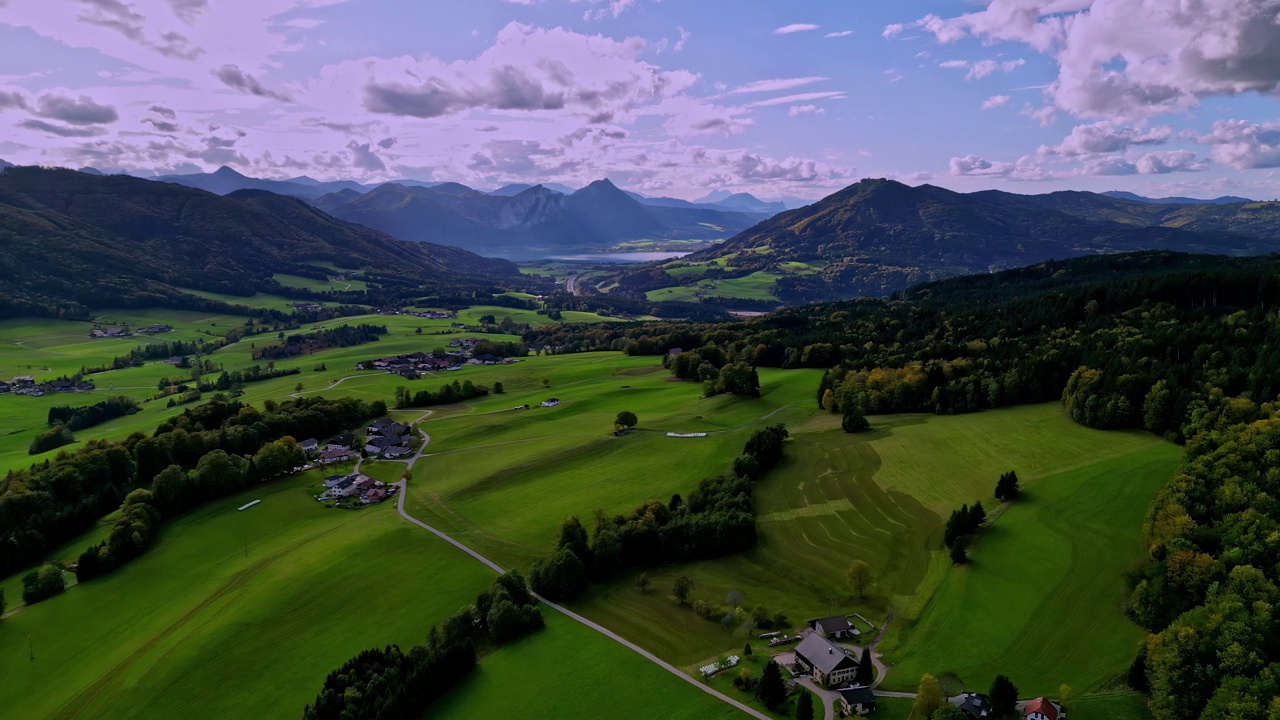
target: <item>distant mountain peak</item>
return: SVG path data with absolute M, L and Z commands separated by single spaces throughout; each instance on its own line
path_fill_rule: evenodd
M 228 166 L 222 166 L 212 174 L 219 177 L 228 178 L 242 178 L 247 177 Z

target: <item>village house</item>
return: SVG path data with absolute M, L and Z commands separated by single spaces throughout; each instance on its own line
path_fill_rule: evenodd
M 553 407 L 557 406 L 562 402 L 557 398 L 549 398 L 541 403 L 541 407 Z
M 391 447 L 399 445 L 403 442 L 400 438 L 371 435 L 366 438 L 364 449 L 365 454 L 374 455 L 379 454 Z
M 824 618 L 814 619 L 807 621 L 808 626 L 829 639 L 847 639 L 861 634 L 843 615 Z
M 1066 717 L 1066 713 L 1062 710 L 1060 706 L 1050 701 L 1043 697 L 1038 697 L 1026 703 L 1023 712 L 1023 716 L 1024 720 L 1059 720 Z
M 871 687 L 850 687 L 838 691 L 840 698 L 840 703 L 843 714 L 850 716 L 856 715 L 861 716 L 874 712 L 876 705 L 876 699 Z
M 305 453 L 310 454 L 316 453 L 319 447 L 319 441 L 315 438 L 309 438 L 302 441 L 298 444 L 299 448 Z
M 412 452 L 408 447 L 401 445 L 396 445 L 384 449 L 382 453 L 384 457 L 391 459 L 398 458 L 406 456 Z
M 668 352 L 668 357 L 675 357 L 681 355 L 683 352 L 683 348 L 671 348 Z
M 856 674 L 859 664 L 842 649 L 817 633 L 809 633 L 795 649 L 796 662 L 806 671 L 812 674 L 814 680 L 821 685 L 831 688 L 839 688 L 852 682 Z
M 361 500 L 362 504 L 368 504 L 380 502 L 388 497 L 388 494 L 386 490 L 382 488 L 374 488 L 367 492 Z
M 324 487 L 331 488 L 335 486 L 340 482 L 348 477 L 347 475 L 332 475 L 325 478 L 323 482 Z
M 967 692 L 950 701 L 969 717 L 975 720 L 981 720 L 990 717 L 990 712 L 991 708 L 989 699 L 986 695 L 979 693 L 971 693 Z
M 327 450 L 321 453 L 320 458 L 320 462 L 324 464 L 330 464 L 355 459 L 359 457 L 357 454 L 348 450 L 336 449 L 334 450 Z
M 345 432 L 328 439 L 326 446 L 326 450 L 350 450 L 355 440 L 354 435 L 349 432 Z

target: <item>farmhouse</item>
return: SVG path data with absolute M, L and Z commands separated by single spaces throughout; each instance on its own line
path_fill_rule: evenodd
M 675 357 L 681 355 L 683 352 L 683 348 L 671 348 L 668 352 L 668 357 Z
M 348 450 L 327 450 L 320 454 L 320 462 L 326 464 L 341 462 L 359 457 L 358 454 Z
M 861 634 L 858 630 L 854 628 L 847 618 L 843 616 L 834 616 L 825 618 L 813 619 L 807 621 L 808 626 L 816 631 L 821 633 L 824 637 L 832 639 L 840 639 L 849 638 Z
M 397 445 L 386 448 L 382 453 L 385 458 L 396 458 L 403 457 L 409 454 L 411 451 L 408 447 L 401 445 Z
M 975 720 L 979 720 L 990 717 L 991 708 L 989 699 L 986 695 L 978 693 L 964 693 L 951 701 L 954 704 L 969 717 Z
M 868 715 L 876 709 L 876 700 L 872 689 L 868 687 L 851 687 L 839 690 L 841 708 L 845 715 Z
M 299 448 L 308 454 L 312 454 L 318 451 L 319 444 L 318 440 L 314 438 L 309 438 L 302 441 L 298 444 Z
M 842 649 L 817 633 L 809 633 L 795 649 L 796 662 L 812 674 L 815 681 L 826 687 L 840 687 L 852 682 L 860 664 Z
M 1023 713 L 1024 720 L 1059 720 L 1066 717 L 1066 713 L 1062 711 L 1061 707 L 1043 697 L 1039 697 L 1026 703 Z
M 326 446 L 326 450 L 350 450 L 355 440 L 354 436 L 349 432 L 344 432 L 328 440 Z
M 557 398 L 550 398 L 543 401 L 541 404 L 542 407 L 553 407 L 557 406 L 562 402 Z

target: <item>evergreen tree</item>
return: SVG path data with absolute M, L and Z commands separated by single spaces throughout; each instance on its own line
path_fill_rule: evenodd
M 870 425 L 863 413 L 861 409 L 855 406 L 845 412 L 842 419 L 842 428 L 845 433 L 857 433 L 864 432 L 870 429 Z
M 996 675 L 989 692 L 993 718 L 1005 718 L 1012 717 L 1016 712 L 1016 707 L 1018 699 L 1018 689 L 1006 675 Z
M 797 695 L 796 708 L 795 716 L 796 720 L 814 720 L 814 715 L 813 696 L 807 689 L 800 689 Z
M 955 539 L 950 550 L 950 558 L 953 563 L 957 565 L 962 565 L 968 563 L 968 556 L 967 551 L 969 542 L 969 538 L 966 534 Z
M 855 677 L 855 684 L 861 686 L 870 686 L 874 679 L 874 667 L 870 645 L 863 648 L 857 671 Z
M 785 687 L 778 664 L 771 660 L 765 664 L 760 680 L 758 690 L 758 697 L 767 708 L 773 710 L 781 706 L 785 699 Z

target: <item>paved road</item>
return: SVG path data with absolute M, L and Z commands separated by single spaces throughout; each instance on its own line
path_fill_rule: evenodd
M 566 291 L 573 296 L 577 294 L 577 275 L 569 275 L 566 280 Z
M 534 594 L 544 605 L 617 642 L 674 675 L 714 697 L 759 720 L 771 720 L 768 716 L 702 683 L 644 649 L 600 625 L 566 608 Z M 395 483 L 399 488 L 397 503 L 397 511 L 405 520 L 430 532 L 500 574 L 506 571 L 501 566 L 456 539 L 408 514 L 404 508 L 407 485 L 405 479 Z M 419 429 L 425 441 L 417 454 L 406 462 L 410 469 L 422 456 L 430 437 Z

